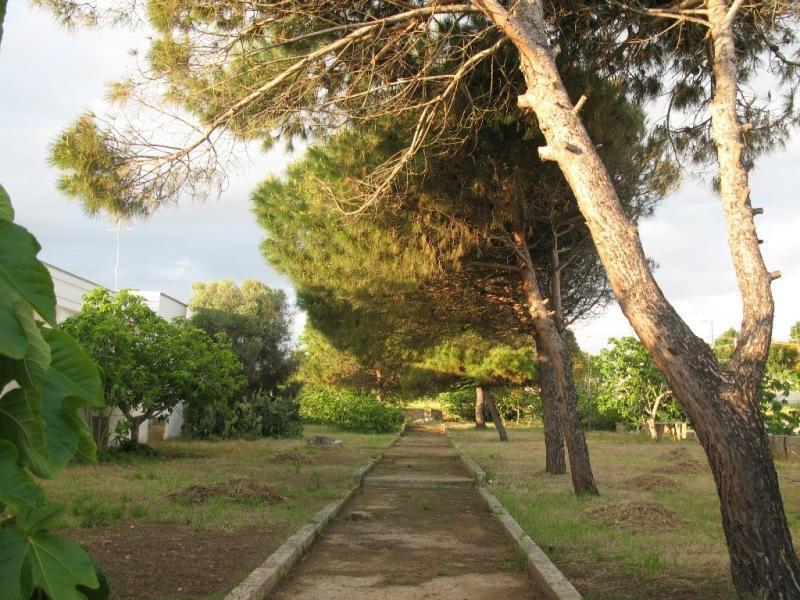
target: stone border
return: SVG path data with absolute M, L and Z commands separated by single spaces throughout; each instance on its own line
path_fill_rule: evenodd
M 572 584 L 552 562 L 543 550 L 530 538 L 497 498 L 491 493 L 486 485 L 487 477 L 485 471 L 472 459 L 466 455 L 461 447 L 448 433 L 447 438 L 458 452 L 465 467 L 476 480 L 479 493 L 502 527 L 507 536 L 526 557 L 527 568 L 537 587 L 542 592 L 551 600 L 578 600 L 582 598 L 580 594 Z
M 225 600 L 262 600 L 268 597 L 269 593 L 286 577 L 291 569 L 309 549 L 325 528 L 338 514 L 342 508 L 363 485 L 364 477 L 383 457 L 382 452 L 379 457 L 371 459 L 368 463 L 354 471 L 352 475 L 354 485 L 342 498 L 328 504 L 312 517 L 311 521 L 301 527 L 258 567 L 251 572 L 246 579 L 225 596 Z M 395 445 L 402 434 L 398 434 L 387 448 Z

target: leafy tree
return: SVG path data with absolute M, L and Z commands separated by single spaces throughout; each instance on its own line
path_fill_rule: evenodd
M 739 332 L 734 328 L 729 328 L 721 333 L 714 341 L 713 349 L 716 356 L 723 364 L 728 362 L 733 355 L 739 339 Z
M 150 54 L 154 80 L 184 122 L 187 111 L 197 119 L 196 131 L 179 150 L 122 127 L 105 127 L 103 145 L 124 180 L 118 192 L 131 204 L 170 201 L 182 187 L 211 179 L 219 173 L 214 145 L 225 131 L 241 138 L 273 140 L 273 136 L 324 135 L 347 121 L 356 122 L 393 112 L 417 114 L 416 132 L 406 150 L 397 154 L 388 166 L 372 174 L 375 199 L 432 139 L 462 140 L 440 117 L 455 109 L 456 91 L 477 66 L 495 60 L 499 48 L 513 46 L 516 61 L 496 61 L 496 71 L 515 75 L 524 85 L 509 82 L 466 101 L 458 122 L 478 124 L 484 114 L 502 110 L 513 96 L 540 121 L 546 142 L 538 154 L 558 163 L 577 199 L 622 310 L 651 354 L 697 429 L 717 481 L 734 583 L 740 595 L 800 596 L 800 563 L 793 547 L 764 430 L 757 417 L 757 394 L 768 354 L 774 310 L 770 284 L 780 274 L 768 272 L 760 251 L 748 186 L 748 171 L 756 154 L 785 141 L 796 112 L 791 97 L 800 72 L 792 56 L 797 40 L 797 4 L 783 0 L 741 1 L 707 0 L 700 8 L 694 3 L 650 2 L 639 4 L 523 1 L 512 5 L 494 0 L 476 0 L 473 4 L 372 2 L 360 5 L 342 1 L 309 4 L 301 1 L 252 3 L 230 0 L 213 5 L 195 0 L 175 3 L 151 2 L 148 17 L 156 30 Z M 742 341 L 726 366 L 720 365 L 708 345 L 698 338 L 663 295 L 652 274 L 637 231 L 625 213 L 611 177 L 582 121 L 580 104 L 565 88 L 560 69 L 569 60 L 586 61 L 593 71 L 624 81 L 633 93 L 669 95 L 669 113 L 692 109 L 710 144 L 691 158 L 713 157 L 719 165 L 719 193 L 743 304 Z M 764 100 L 742 92 L 739 84 L 766 72 L 777 74 Z M 40 0 L 65 18 L 79 16 L 85 4 L 62 0 Z M 145 97 L 137 81 L 124 87 L 116 97 Z M 65 165 L 71 170 L 85 158 L 76 154 Z M 678 138 L 686 148 L 694 138 Z
M 94 462 L 96 450 L 89 428 L 78 413 L 82 407 L 104 407 L 99 373 L 91 360 L 68 334 L 56 326 L 56 303 L 52 280 L 46 268 L 36 257 L 41 248 L 33 235 L 13 221 L 14 211 L 5 189 L 0 185 L 0 514 L 0 535 L 2 596 L 14 600 L 27 600 L 40 592 L 55 600 L 108 596 L 108 588 L 89 555 L 80 546 L 56 536 L 51 530 L 58 524 L 64 506 L 48 501 L 33 477 L 53 479 L 75 458 Z M 3 1 L 0 5 L 0 26 L 5 6 Z
M 800 344 L 800 321 L 799 321 L 792 325 L 790 329 L 789 336 L 791 341 L 796 344 Z
M 639 425 L 644 418 L 654 420 L 660 418 L 677 419 L 682 416 L 671 391 L 647 350 L 639 340 L 633 337 L 609 339 L 610 347 L 602 350 L 593 362 L 597 383 L 595 400 L 601 411 L 615 413 L 620 421 L 632 425 Z
M 188 306 L 192 312 L 191 323 L 212 335 L 224 333 L 231 342 L 243 368 L 250 392 L 262 390 L 273 394 L 288 380 L 295 368 L 289 349 L 291 334 L 291 313 L 283 291 L 271 289 L 263 283 L 246 278 L 239 287 L 230 278 L 217 282 L 205 283 L 197 282 L 193 284 L 193 295 Z
M 106 404 L 109 408 L 118 407 L 130 426 L 131 444 L 138 444 L 139 425 L 148 419 L 167 415 L 179 401 L 184 401 L 190 406 L 213 402 L 218 398 L 229 398 L 244 385 L 240 365 L 225 336 L 213 338 L 198 328 L 182 320 L 171 323 L 155 314 L 140 297 L 125 289 L 115 294 L 103 288 L 97 288 L 85 296 L 82 310 L 63 322 L 64 330 L 72 334 L 100 367 Z
M 313 386 L 347 387 L 362 391 L 374 390 L 377 386 L 376 375 L 373 369 L 366 368 L 352 353 L 337 349 L 324 335 L 307 325 L 300 341 L 301 347 L 298 358 L 298 370 L 295 376 L 299 382 Z

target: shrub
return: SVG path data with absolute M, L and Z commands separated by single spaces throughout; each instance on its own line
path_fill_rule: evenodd
M 212 404 L 188 407 L 184 414 L 188 429 L 194 437 L 231 439 L 235 438 L 254 439 L 260 437 L 287 438 L 299 436 L 302 432 L 300 408 L 292 389 L 282 389 L 279 393 L 269 394 L 263 391 L 249 394 L 230 401 L 223 398 Z
M 304 386 L 300 396 L 300 412 L 303 419 L 309 422 L 325 424 L 347 431 L 366 433 L 380 433 L 398 431 L 404 420 L 402 412 L 398 409 L 381 403 L 374 396 L 345 388 L 321 386 Z
M 442 392 L 437 395 L 437 399 L 446 410 L 450 417 L 466 421 L 474 421 L 476 396 L 474 388 Z M 491 417 L 488 410 L 484 406 L 484 416 L 486 422 L 491 422 Z

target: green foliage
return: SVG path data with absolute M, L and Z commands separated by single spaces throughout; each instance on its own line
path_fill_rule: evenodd
M 13 222 L 14 213 L 9 196 L 0 185 L 0 587 L 3 597 L 12 600 L 28 600 L 38 589 L 53 600 L 77 600 L 87 597 L 79 588 L 96 591 L 100 586 L 94 563 L 81 547 L 55 536 L 50 530 L 58 524 L 63 507 L 48 501 L 32 477 L 53 478 L 73 459 L 95 460 L 96 450 L 90 432 L 78 411 L 87 406 L 99 408 L 104 405 L 99 374 L 91 360 L 69 336 L 56 327 L 53 284 L 47 269 L 36 257 L 41 247 L 27 230 Z
M 789 334 L 790 341 L 796 344 L 800 344 L 800 321 L 799 321 L 792 325 L 790 329 Z
M 403 384 L 405 388 L 415 390 L 424 390 L 428 388 L 459 387 L 481 385 L 494 386 L 531 384 L 537 379 L 536 363 L 531 346 L 513 347 L 506 344 L 498 344 L 473 331 L 468 331 L 460 335 L 452 337 L 428 351 L 419 362 L 415 363 L 404 373 Z
M 242 366 L 250 392 L 261 390 L 273 392 L 286 382 L 296 368 L 289 351 L 291 320 L 290 310 L 284 292 L 271 289 L 263 283 L 250 279 L 245 279 L 239 287 L 230 278 L 216 282 L 204 283 L 197 282 L 193 284 L 193 295 L 189 304 L 192 314 L 191 323 L 213 336 L 222 333 L 227 335 Z
M 609 339 L 610 347 L 601 351 L 592 364 L 593 374 L 596 379 L 594 399 L 597 408 L 598 416 L 609 415 L 626 424 L 637 425 L 647 418 L 656 419 L 681 419 L 682 415 L 673 395 L 644 345 L 638 339 L 631 337 Z
M 739 338 L 739 332 L 733 328 L 729 328 L 714 340 L 713 351 L 722 364 L 726 364 L 733 354 L 735 348 Z
M 191 434 L 198 437 L 227 439 L 234 438 L 254 439 L 261 437 L 283 438 L 300 436 L 302 432 L 300 410 L 295 391 L 290 388 L 285 388 L 271 394 L 263 391 L 249 393 L 227 400 L 221 397 L 216 403 L 198 404 L 187 406 L 184 412 L 185 422 Z
M 313 386 L 305 385 L 301 391 L 300 397 L 301 416 L 308 422 L 331 425 L 342 430 L 364 433 L 381 433 L 398 431 L 404 420 L 402 412 L 396 408 L 380 403 L 374 396 L 345 388 Z
M 475 421 L 475 415 L 476 394 L 474 389 L 468 388 L 440 392 L 435 398 L 442 406 L 446 408 L 448 415 L 464 421 Z M 484 420 L 491 423 L 491 416 L 485 406 L 484 408 Z
M 136 444 L 139 424 L 152 417 L 165 416 L 182 400 L 188 407 L 208 405 L 233 396 L 244 384 L 240 364 L 224 334 L 213 337 L 183 320 L 167 321 L 148 308 L 142 298 L 125 289 L 113 295 L 107 290 L 98 288 L 86 295 L 81 311 L 64 322 L 63 327 L 75 337 L 101 368 L 104 394 L 109 407 L 119 407 L 130 425 L 131 443 Z
M 129 196 L 124 193 L 131 187 L 130 175 L 124 167 L 125 154 L 115 148 L 111 139 L 98 128 L 93 115 L 86 113 L 59 136 L 52 146 L 50 162 L 61 171 L 57 184 L 58 189 L 68 197 L 80 200 L 86 213 L 92 215 L 103 213 L 113 218 L 128 218 L 148 215 L 147 198 Z
M 763 420 L 768 433 L 783 435 L 793 435 L 800 426 L 800 411 L 793 407 L 786 406 L 783 399 L 791 390 L 796 383 L 796 378 L 793 373 L 786 370 L 772 370 L 768 368 L 764 375 L 759 392 L 759 404 Z

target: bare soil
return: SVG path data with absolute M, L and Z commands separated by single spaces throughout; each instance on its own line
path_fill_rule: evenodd
M 277 539 L 281 539 L 290 533 L 284 529 L 250 529 L 231 532 L 216 530 L 198 530 L 186 525 L 126 520 L 120 520 L 106 527 L 90 529 L 73 529 L 59 531 L 61 535 L 85 546 L 113 584 L 111 598 L 122 600 L 140 600 L 144 598 L 200 598 L 233 586 L 263 561 Z

